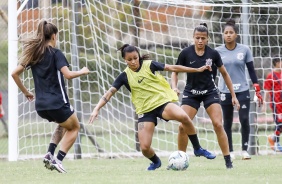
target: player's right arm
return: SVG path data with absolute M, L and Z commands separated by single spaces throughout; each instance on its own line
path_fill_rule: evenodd
M 33 101 L 34 97 L 34 95 L 30 92 L 28 90 L 23 84 L 20 78 L 20 76 L 23 72 L 25 70 L 24 66 L 20 65 L 18 65 L 14 71 L 13 71 L 11 75 L 13 78 L 15 82 L 19 88 L 23 93 L 29 101 Z
M 105 93 L 99 101 L 98 103 L 91 114 L 89 121 L 89 123 L 91 123 L 96 119 L 97 119 L 99 111 L 110 99 L 120 88 L 120 87 L 124 85 L 130 90 L 129 87 L 127 78 L 125 72 L 123 72 L 117 77 L 113 83 L 111 88 Z
M 91 114 L 90 118 L 89 123 L 91 123 L 96 119 L 97 119 L 99 112 L 99 111 L 111 98 L 116 92 L 118 90 L 114 87 L 111 87 L 102 97 L 99 101 L 97 105 L 94 109 L 92 113 Z

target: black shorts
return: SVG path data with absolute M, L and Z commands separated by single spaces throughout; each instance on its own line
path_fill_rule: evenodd
M 220 93 L 220 101 L 221 105 L 231 105 L 232 103 L 232 98 L 231 93 Z M 235 93 L 238 100 L 240 102 L 238 103 L 243 102 L 250 101 L 250 93 L 248 89 L 247 91 L 246 91 Z
M 204 105 L 205 110 L 206 109 L 211 105 L 215 103 L 220 103 L 218 92 L 214 92 L 212 93 L 211 93 L 203 95 L 186 95 L 188 96 L 183 95 L 182 100 L 182 104 L 180 105 L 188 105 L 198 110 L 202 101 Z
M 155 123 L 155 127 L 157 124 L 157 117 L 158 117 L 165 120 L 166 121 L 169 121 L 167 120 L 166 120 L 162 117 L 162 114 L 167 104 L 171 102 L 168 102 L 160 106 L 149 112 L 142 114 L 138 115 L 138 123 L 141 122 L 151 122 Z
M 66 121 L 74 112 L 74 110 L 72 106 L 68 103 L 67 103 L 63 105 L 64 106 L 58 109 L 50 110 L 37 111 L 38 115 L 44 119 L 46 119 L 50 122 L 62 123 Z

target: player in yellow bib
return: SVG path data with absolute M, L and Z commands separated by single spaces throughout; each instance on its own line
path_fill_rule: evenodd
M 142 153 L 144 156 L 152 161 L 147 170 L 154 170 L 161 167 L 161 161 L 154 151 L 151 147 L 152 139 L 155 127 L 157 124 L 157 119 L 158 117 L 167 121 L 170 120 L 174 120 L 181 122 L 191 141 L 194 149 L 200 154 L 196 156 L 203 156 L 209 159 L 214 159 L 216 156 L 201 147 L 193 124 L 191 120 L 184 110 L 173 102 L 178 101 L 178 96 L 171 88 L 169 84 L 165 79 L 158 71 L 192 72 L 202 72 L 207 69 L 211 69 L 210 66 L 205 65 L 199 68 L 193 68 L 177 65 L 169 65 L 150 60 L 147 54 L 141 57 L 137 47 L 126 44 L 120 48 L 122 58 L 126 61 L 127 67 L 115 80 L 110 89 L 104 94 L 91 114 L 89 122 L 92 123 L 97 118 L 99 111 L 110 99 L 123 85 L 131 92 L 131 99 L 135 107 L 136 112 L 138 115 L 138 136 Z

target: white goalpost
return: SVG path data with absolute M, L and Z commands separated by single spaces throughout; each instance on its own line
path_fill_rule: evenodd
M 223 44 L 222 33 L 222 27 L 228 18 L 233 18 L 239 23 L 240 33 L 240 38 L 239 42 L 247 45 L 251 48 L 254 58 L 254 62 L 261 87 L 267 73 L 271 71 L 271 56 L 275 54 L 281 54 L 282 32 L 282 20 L 281 16 L 282 6 L 282 1 L 273 0 L 269 1 L 263 0 L 258 1 L 248 0 L 243 1 L 233 0 L 224 1 L 212 0 L 196 0 L 192 1 L 182 0 L 75 0 L 71 1 L 61 0 L 48 0 L 44 1 L 34 0 L 9 0 L 9 75 L 16 66 L 18 55 L 22 50 L 22 45 L 18 43 L 19 39 L 32 36 L 36 32 L 37 24 L 42 18 L 52 22 L 58 26 L 58 47 L 66 56 L 73 71 L 86 66 L 91 70 L 90 74 L 75 80 L 66 81 L 68 94 L 77 114 L 81 124 L 81 130 L 75 144 L 68 154 L 69 158 L 129 157 L 133 158 L 141 155 L 136 134 L 136 119 L 133 105 L 130 100 L 130 94 L 124 86 L 115 94 L 107 105 L 100 112 L 99 118 L 92 126 L 87 123 L 93 109 L 106 90 L 110 88 L 115 78 L 124 70 L 126 66 L 117 49 L 126 43 L 134 45 L 140 48 L 141 54 L 149 54 L 153 60 L 168 64 L 174 64 L 180 52 L 183 48 L 192 44 L 192 36 L 194 27 L 205 21 L 208 25 L 210 37 L 209 44 L 213 48 Z M 34 102 L 28 102 L 9 77 L 9 161 L 23 159 L 40 158 L 46 153 L 55 124 L 45 121 L 38 116 L 34 108 Z M 250 114 L 251 132 L 249 145 L 251 154 L 277 154 L 270 149 L 266 137 L 273 132 L 275 126 L 269 109 L 264 113 L 253 101 Z M 156 152 L 162 156 L 167 156 L 173 151 L 177 150 L 177 144 L 178 122 L 171 121 L 167 122 L 159 120 L 155 132 L 152 145 Z M 201 107 L 193 122 L 197 129 L 201 145 L 214 153 L 221 154 L 213 127 L 203 107 Z M 233 143 L 235 153 L 239 154 L 241 147 L 240 125 L 236 111 L 233 126 Z M 34 92 L 34 86 L 31 71 L 25 71 L 22 80 L 29 89 Z M 185 74 L 180 75 L 179 89 L 183 89 L 185 85 Z M 163 72 L 169 82 L 171 73 Z M 190 142 L 186 151 L 193 152 Z

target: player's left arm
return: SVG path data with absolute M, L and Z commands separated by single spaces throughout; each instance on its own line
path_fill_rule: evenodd
M 258 83 L 257 75 L 256 75 L 253 63 L 253 61 L 246 63 L 247 68 L 249 73 L 249 75 L 252 81 L 253 85 L 254 89 L 255 87 L 255 92 L 258 99 L 259 104 L 259 108 L 262 104 L 263 106 L 263 98 L 261 94 L 261 89 L 259 84 Z
M 239 110 L 240 106 L 239 101 L 238 101 L 235 93 L 234 90 L 231 78 L 230 77 L 224 66 L 225 65 L 220 65 L 222 66 L 218 67 L 218 69 L 222 76 L 230 92 L 232 97 L 232 101 L 233 105 L 236 105 L 237 106 L 237 110 Z

